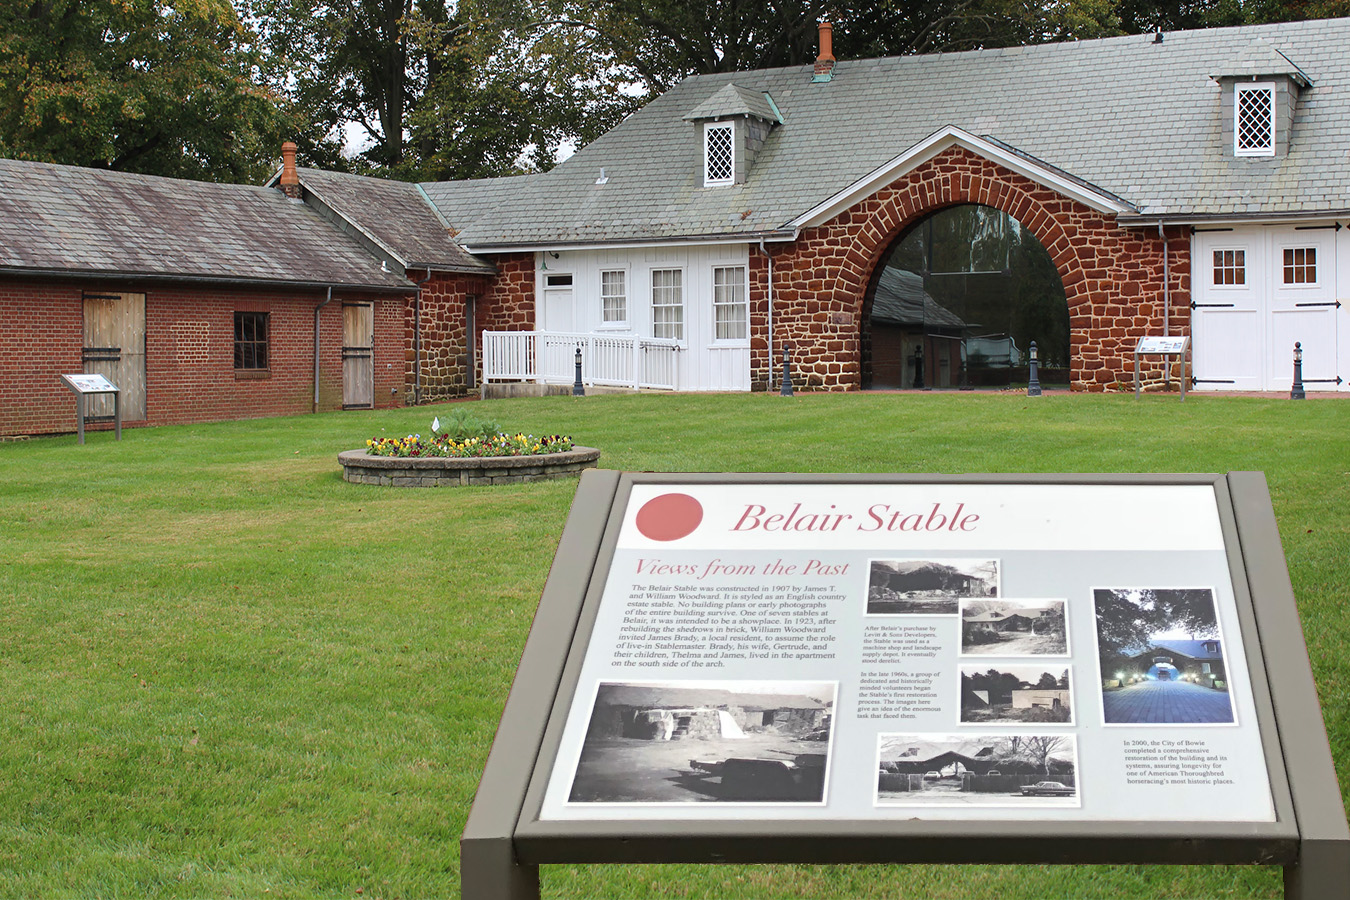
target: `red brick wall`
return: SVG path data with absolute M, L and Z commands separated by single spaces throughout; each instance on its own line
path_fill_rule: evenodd
M 422 285 L 420 300 L 420 323 L 415 320 L 417 316 L 412 303 L 408 305 L 405 352 L 407 391 L 420 390 L 420 403 L 464 396 L 468 391 L 466 329 L 466 299 L 471 296 L 477 298 L 475 314 L 481 318 L 482 298 L 487 295 L 493 279 L 489 276 L 433 274 L 432 278 Z M 418 345 L 415 339 L 420 324 L 421 387 L 417 380 Z M 481 358 L 481 336 L 476 345 L 476 358 Z M 409 275 L 415 279 L 418 273 L 414 272 Z
M 1067 297 L 1071 321 L 1071 378 L 1074 389 L 1099 391 L 1133 378 L 1133 348 L 1139 336 L 1162 333 L 1163 246 L 1155 228 L 1126 229 L 1115 226 L 1109 217 L 957 146 L 944 152 L 819 227 L 804 230 L 793 245 L 768 245 L 773 257 L 775 352 L 786 342 L 793 346 L 793 363 L 798 385 L 830 390 L 857 390 L 861 379 L 861 336 L 868 284 L 898 237 L 926 214 L 952 204 L 977 203 L 995 207 L 1014 217 L 1038 237 L 1059 269 Z M 1189 327 L 1189 235 L 1176 227 L 1168 232 L 1173 329 L 1184 333 Z M 759 341 L 752 345 L 752 385 L 763 385 L 769 362 Z M 752 310 L 759 310 L 764 302 L 765 281 L 751 277 Z
M 81 370 L 84 290 L 146 293 L 146 424 L 158 425 L 305 413 L 313 408 L 313 310 L 325 299 L 323 294 L 188 287 L 55 283 L 0 280 L 0 435 L 72 432 L 75 428 L 75 400 L 57 376 Z M 342 299 L 372 301 L 375 305 L 374 402 L 377 407 L 401 406 L 404 387 L 405 298 L 340 295 L 321 311 L 320 409 L 339 409 L 342 404 Z M 233 314 L 237 309 L 269 312 L 269 369 L 264 377 L 233 370 Z

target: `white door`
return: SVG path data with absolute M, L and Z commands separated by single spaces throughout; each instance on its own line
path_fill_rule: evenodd
M 1303 359 L 1302 374 L 1306 390 L 1336 390 L 1338 347 L 1334 231 L 1325 229 L 1281 231 L 1272 235 L 1270 323 L 1266 390 L 1288 391 L 1292 383 L 1294 346 L 1300 343 Z
M 1196 233 L 1194 247 L 1192 322 L 1192 347 L 1195 387 L 1202 390 L 1262 390 L 1265 370 L 1264 276 L 1262 260 L 1265 254 L 1261 233 L 1253 230 L 1235 230 L 1211 233 Z
M 1200 390 L 1288 391 L 1292 385 L 1294 344 L 1302 345 L 1304 387 L 1309 390 L 1337 390 L 1340 312 L 1336 295 L 1336 233 L 1333 227 L 1241 227 L 1196 233 L 1194 245 L 1192 326 L 1195 386 Z
M 576 340 L 555 337 L 560 334 L 572 335 L 576 329 L 576 315 L 573 289 L 570 285 L 571 276 L 567 276 L 568 287 L 546 287 L 544 291 L 544 321 L 542 330 L 547 334 L 541 337 L 539 344 L 540 361 L 539 373 L 542 380 L 572 382 L 574 378 Z M 548 276 L 551 281 L 561 276 Z

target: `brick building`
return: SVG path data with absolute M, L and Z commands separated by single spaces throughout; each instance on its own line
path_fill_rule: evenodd
M 1023 381 L 1033 340 L 1046 382 L 1099 392 L 1132 380 L 1134 347 L 1142 336 L 1189 336 L 1196 389 L 1288 390 L 1294 342 L 1301 344 L 1308 389 L 1350 389 L 1350 127 L 1350 18 L 1126 37 L 998 50 L 836 62 L 825 25 L 815 65 L 690 77 L 546 174 L 461 182 L 406 184 L 295 167 L 292 151 L 269 187 L 211 185 L 0 160 L 0 434 L 72 430 L 73 404 L 56 375 L 104 366 L 138 391 L 138 422 L 161 423 L 415 402 L 469 394 L 487 382 L 571 382 L 575 349 L 583 346 L 589 382 L 682 390 L 767 390 L 789 346 L 798 385 L 824 390 L 999 386 Z M 1149 358 L 1144 378 L 1161 386 L 1163 363 Z

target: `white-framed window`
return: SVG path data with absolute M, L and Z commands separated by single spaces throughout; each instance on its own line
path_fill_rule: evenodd
M 628 305 L 626 272 L 622 270 L 602 270 L 600 274 L 601 284 L 602 323 L 607 326 L 622 326 L 628 322 Z
M 1287 247 L 1283 250 L 1282 271 L 1284 285 L 1315 285 L 1317 281 L 1317 263 L 1315 247 Z
M 1275 152 L 1275 87 L 1273 83 L 1235 84 L 1234 125 L 1235 155 L 1240 156 L 1273 156 Z
M 707 123 L 705 127 L 705 186 L 726 185 L 734 183 L 735 175 L 735 148 L 733 123 Z
M 652 296 L 652 332 L 654 337 L 678 340 L 684 340 L 683 269 L 652 269 L 651 274 Z
M 746 286 L 746 268 L 742 266 L 714 267 L 713 275 L 714 336 L 716 340 L 745 340 L 748 335 L 748 308 Z
M 1213 253 L 1213 285 L 1218 286 L 1243 286 L 1246 282 L 1246 262 L 1244 249 L 1215 249 Z

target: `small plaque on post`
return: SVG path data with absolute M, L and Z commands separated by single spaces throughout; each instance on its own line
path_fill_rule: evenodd
M 1180 386 L 1181 401 L 1185 399 L 1187 378 L 1186 365 L 1186 356 L 1190 341 L 1188 336 L 1146 336 L 1140 338 L 1134 352 L 1134 376 L 1136 399 L 1140 393 L 1140 356 L 1147 355 L 1178 356 L 1182 367 Z M 1167 381 L 1167 366 L 1171 364 L 1164 360 L 1164 381 Z
M 121 416 L 120 389 L 101 374 L 88 373 L 62 374 L 60 379 L 77 397 L 77 423 L 78 443 L 84 444 L 85 423 L 87 416 L 87 395 L 114 394 L 114 408 L 115 440 L 121 440 Z

